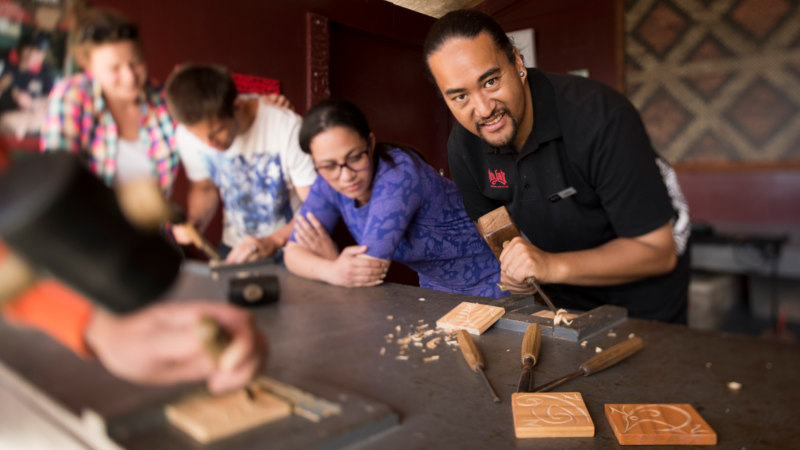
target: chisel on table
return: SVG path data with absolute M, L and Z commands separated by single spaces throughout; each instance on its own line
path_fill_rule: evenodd
M 603 370 L 616 364 L 624 360 L 637 352 L 643 348 L 643 343 L 642 339 L 638 337 L 621 342 L 597 354 L 580 365 L 577 371 L 565 376 L 535 388 L 532 392 L 545 392 L 559 386 L 567 381 L 580 375 L 588 376 Z
M 522 344 L 521 357 L 523 367 L 518 386 L 517 392 L 530 392 L 533 388 L 533 367 L 538 361 L 541 344 L 541 326 L 537 323 L 527 325 Z
M 466 361 L 470 368 L 474 371 L 480 373 L 490 392 L 495 403 L 499 403 L 501 400 L 488 379 L 484 371 L 485 363 L 483 357 L 472 338 L 466 330 L 457 330 L 456 333 L 459 346 Z

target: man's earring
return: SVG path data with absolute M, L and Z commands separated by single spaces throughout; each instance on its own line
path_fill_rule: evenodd
M 519 74 L 521 78 L 524 78 L 525 76 L 525 72 L 523 71 L 522 70 Z

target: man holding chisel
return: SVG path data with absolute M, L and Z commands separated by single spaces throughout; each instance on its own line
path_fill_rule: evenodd
M 685 323 L 689 273 L 687 244 L 689 229 L 688 210 L 671 168 L 653 151 L 638 113 L 624 96 L 593 80 L 528 69 L 498 23 L 482 12 L 462 9 L 443 16 L 431 28 L 423 48 L 427 66 L 444 99 L 457 121 L 448 140 L 449 165 L 470 217 L 474 220 L 504 204 L 523 235 L 510 241 L 500 255 L 502 282 L 514 293 L 533 293 L 532 280 L 548 285 L 546 289 L 558 308 L 588 310 L 603 304 L 625 306 L 633 317 Z

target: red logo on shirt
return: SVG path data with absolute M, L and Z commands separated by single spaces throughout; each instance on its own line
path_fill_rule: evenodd
M 488 171 L 489 180 L 491 184 L 491 187 L 496 188 L 508 188 L 507 183 L 505 172 L 501 170 L 497 169 L 493 172 L 490 168 Z

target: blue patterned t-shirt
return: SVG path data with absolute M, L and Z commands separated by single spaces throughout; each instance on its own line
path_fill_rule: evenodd
M 317 175 L 310 157 L 300 149 L 297 136 L 302 119 L 291 111 L 267 104 L 264 100 L 260 100 L 257 115 L 249 129 L 235 139 L 231 147 L 224 152 L 211 148 L 180 124 L 176 132 L 178 147 L 188 178 L 194 181 L 211 180 L 219 189 L 224 205 L 224 227 L 222 241 L 232 248 L 247 236 L 262 237 L 270 235 L 290 221 L 299 206 L 299 199 L 293 195 L 293 187 L 311 186 Z
M 499 289 L 500 273 L 499 263 L 466 214 L 460 194 L 452 181 L 438 174 L 433 167 L 397 148 L 388 152 L 394 160 L 394 164 L 378 159 L 370 201 L 361 207 L 356 207 L 353 200 L 337 192 L 321 176 L 316 179 L 299 213 L 313 212 L 330 234 L 341 216 L 351 234 L 360 245 L 366 245 L 368 255 L 405 264 L 418 273 L 421 287 L 450 292 L 497 298 L 508 295 Z

